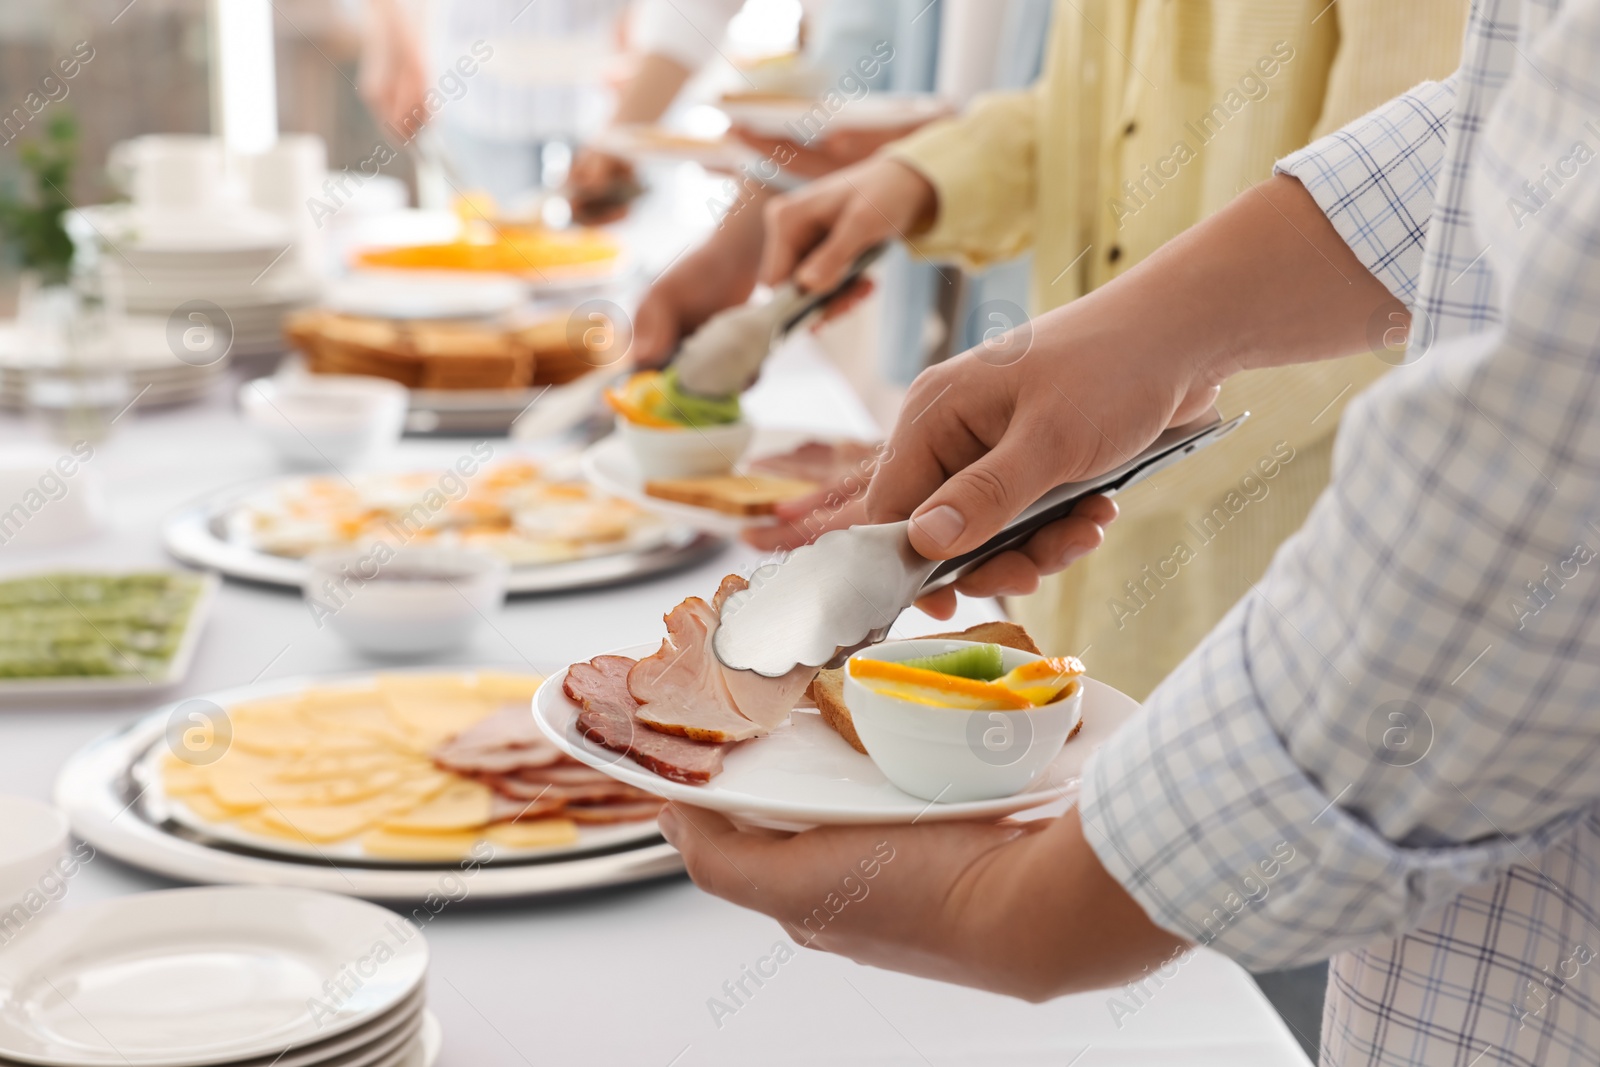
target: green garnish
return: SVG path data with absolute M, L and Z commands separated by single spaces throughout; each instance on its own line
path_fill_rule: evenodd
M 962 648 L 931 656 L 915 658 L 903 661 L 903 666 L 928 670 L 948 675 L 983 681 L 993 681 L 1005 675 L 1002 650 L 998 644 L 986 643 Z
M 0 582 L 0 678 L 127 676 L 156 678 L 165 674 L 181 642 L 203 580 L 190 574 L 155 572 L 113 575 L 63 572 Z
M 679 382 L 676 368 L 668 367 L 662 374 L 658 382 L 658 394 L 654 399 L 652 414 L 668 421 L 691 427 L 707 427 L 738 422 L 742 415 L 739 396 L 735 394 L 725 397 L 709 398 L 685 391 Z

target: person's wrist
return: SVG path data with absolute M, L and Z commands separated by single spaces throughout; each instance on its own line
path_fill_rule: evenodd
M 914 166 L 900 159 L 886 156 L 880 159 L 891 178 L 895 198 L 893 202 L 900 206 L 900 228 L 905 235 L 914 237 L 930 230 L 938 220 L 939 200 L 937 189 L 930 179 Z

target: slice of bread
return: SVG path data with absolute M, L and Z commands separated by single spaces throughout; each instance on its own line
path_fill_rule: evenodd
M 855 729 L 851 715 L 844 701 L 844 668 L 820 671 L 808 691 L 825 722 L 861 754 L 868 754 Z M 1039 655 L 1043 654 L 1023 628 L 1015 623 L 1003 621 L 978 624 L 964 631 L 924 635 L 929 639 L 946 639 L 993 643 Z
M 711 509 L 727 514 L 743 516 L 772 515 L 779 503 L 804 497 L 816 491 L 818 486 L 812 482 L 760 474 L 732 474 L 726 475 L 652 481 L 646 483 L 645 490 L 648 495 L 662 499 Z

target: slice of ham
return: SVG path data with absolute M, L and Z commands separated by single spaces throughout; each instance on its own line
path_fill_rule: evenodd
M 771 729 L 742 714 L 725 680 L 725 671 L 711 649 L 711 638 L 718 624 L 717 610 L 698 597 L 687 598 L 664 617 L 668 635 L 657 653 L 638 662 L 628 675 L 628 689 L 641 706 L 637 718 L 652 729 L 704 741 L 725 742 L 748 739 Z
M 560 816 L 563 812 L 564 802 L 558 799 L 548 798 L 537 801 L 529 801 L 510 798 L 495 792 L 490 798 L 490 822 L 506 822 L 522 820 L 533 820 Z
M 598 824 L 610 824 L 648 819 L 656 816 L 665 802 L 657 799 L 646 801 L 594 806 L 574 805 L 565 809 L 564 816 L 581 825 Z
M 880 446 L 852 440 L 831 443 L 812 440 L 787 452 L 763 457 L 748 464 L 750 471 L 813 482 L 824 488 L 852 488 L 840 484 L 853 477 L 864 487 L 876 470 Z
M 568 671 L 562 687 L 567 696 L 581 707 L 576 724 L 583 736 L 611 750 L 627 755 L 646 768 L 666 778 L 688 784 L 703 784 L 721 770 L 727 746 L 657 732 L 642 726 L 635 718 L 639 705 L 629 691 L 628 676 L 637 661 L 625 657 L 601 656 L 587 663 L 574 664 Z
M 730 595 L 749 586 L 744 578 L 730 574 L 721 584 L 711 605 L 696 597 L 687 598 L 665 617 L 668 635 L 657 653 L 640 661 L 628 675 L 629 690 L 642 706 L 638 714 L 639 720 L 657 731 L 710 741 L 737 741 L 767 733 L 783 723 L 817 672 L 803 666 L 778 679 L 726 668 L 716 657 L 711 640 L 720 622 L 720 611 Z
M 432 757 L 436 764 L 444 769 L 467 775 L 506 773 L 522 768 L 546 767 L 562 761 L 562 754 L 539 731 L 527 707 L 521 704 L 513 704 L 469 727 L 433 750 Z

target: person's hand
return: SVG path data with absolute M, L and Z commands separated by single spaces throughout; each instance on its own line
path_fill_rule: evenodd
M 575 218 L 585 225 L 598 225 L 618 220 L 626 215 L 635 190 L 640 187 L 634 166 L 628 160 L 588 147 L 582 147 L 576 154 L 568 176 L 565 192 L 573 208 Z
M 1098 293 L 1020 326 L 921 374 L 910 389 L 881 470 L 868 489 L 868 513 L 875 523 L 911 518 L 911 545 L 929 559 L 948 559 L 980 546 L 1048 489 L 1111 469 L 1139 454 L 1166 426 L 1198 418 L 1216 398 L 1216 382 L 1185 361 L 1181 348 L 1138 350 L 1123 311 L 1114 312 Z M 1099 497 L 1083 501 L 1072 515 L 1039 531 L 1023 547 L 1000 555 L 922 605 L 929 613 L 948 618 L 957 591 L 975 596 L 1020 595 L 1036 590 L 1041 575 L 1060 570 L 1099 544 L 1102 529 L 1117 514 L 1111 501 Z
M 409 138 L 414 136 L 430 117 L 426 97 L 429 87 L 424 46 L 417 30 L 396 0 L 369 0 L 360 56 L 358 82 L 363 101 L 378 120 Z
M 867 159 L 885 145 L 905 137 L 926 123 L 917 122 L 902 126 L 884 129 L 844 130 L 834 131 L 818 138 L 810 144 L 803 144 L 789 139 L 769 137 L 736 125 L 728 131 L 732 137 L 758 152 L 766 159 L 776 161 L 788 172 L 807 179 L 818 178 Z
M 761 208 L 769 194 L 754 193 L 754 202 L 740 204 L 702 246 L 680 257 L 651 286 L 635 311 L 630 359 L 636 367 L 649 368 L 662 366 L 671 356 L 681 341 L 717 312 L 747 301 L 754 290 L 763 234 Z
M 822 291 L 836 285 L 861 253 L 887 239 L 910 237 L 926 229 L 937 215 L 938 199 L 934 186 L 916 170 L 895 160 L 874 158 L 825 177 L 800 190 L 774 199 L 766 208 L 767 237 L 760 267 L 760 281 L 773 286 L 791 278 L 806 292 Z
M 1181 948 L 1184 942 L 1152 924 L 1137 903 L 1103 869 L 1082 836 L 1075 810 L 1060 819 L 1017 823 L 940 822 L 892 826 L 834 826 L 788 836 L 736 830 L 724 816 L 672 803 L 663 810 L 660 830 L 683 855 L 690 877 L 705 891 L 774 917 L 797 945 L 841 954 L 858 962 L 1039 1001 L 1066 992 L 1117 984 Z

